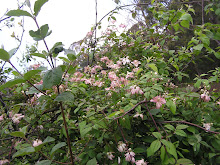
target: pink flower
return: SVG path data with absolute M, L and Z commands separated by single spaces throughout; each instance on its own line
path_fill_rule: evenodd
M 10 160 L 4 159 L 6 160 L 0 160 L 0 165 L 2 165 L 10 162 L 8 161 Z
M 130 62 L 136 67 L 138 67 L 139 64 L 141 64 L 141 62 L 137 60 L 132 61 L 134 62 Z
M 148 163 L 143 160 L 145 159 L 140 159 L 142 160 L 139 160 L 135 162 L 136 164 L 137 165 L 147 165 Z
M 123 24 L 120 24 L 119 27 L 124 28 L 127 26 Z
M 143 114 L 136 113 L 133 117 L 135 118 L 140 117 L 141 117 L 142 121 L 144 116 L 143 115 Z
M 91 31 L 87 33 L 87 36 L 90 37 L 93 35 L 93 32 Z
M 211 128 L 211 123 L 204 123 L 203 126 L 205 129 L 209 131 Z
M 144 93 L 141 89 L 141 88 L 135 85 L 130 87 L 131 91 L 131 94 L 144 94 Z
M 163 105 L 161 104 L 165 104 L 166 103 L 165 99 L 160 96 L 157 96 L 155 97 L 149 101 L 151 102 L 155 102 L 156 104 L 156 108 L 158 109 Z
M 134 156 L 135 158 L 135 153 L 131 151 L 130 147 L 128 151 L 125 155 L 125 160 L 129 162 L 132 161 L 130 162 L 135 163 L 135 159 Z
M 35 147 L 40 145 L 41 143 L 42 145 L 42 141 L 38 139 L 36 139 L 33 143 L 34 148 Z
M 34 69 L 38 69 L 36 68 L 40 67 L 40 64 L 35 64 L 33 65 L 30 66 Z
M 210 95 L 209 97 L 207 92 L 204 92 L 203 95 L 202 93 L 200 97 L 202 97 L 200 98 L 204 100 L 204 102 L 209 102 L 210 100 Z
M 217 104 L 220 105 L 220 101 L 218 101 Z
M 112 153 L 113 152 L 107 152 L 108 159 L 113 160 L 114 156 L 115 157 Z
M 118 144 L 118 151 L 120 152 L 124 152 L 126 149 L 126 144 L 121 141 L 119 141 Z
M 102 75 L 106 75 L 107 74 L 105 70 L 102 70 L 101 73 Z
M 13 122 L 16 124 L 18 124 L 20 122 L 20 118 L 21 119 L 25 116 L 21 114 L 15 114 L 12 118 Z
M 129 72 L 127 71 L 126 79 L 129 78 L 133 78 L 134 77 L 134 73 L 133 72 Z
M 129 57 L 127 56 L 126 58 L 122 58 L 122 62 L 124 66 L 126 63 L 130 63 Z
M 108 76 L 111 81 L 118 79 L 118 78 L 114 72 L 110 72 L 109 71 Z
M 3 113 L 0 117 L 0 121 L 3 121 L 4 120 L 4 116 Z

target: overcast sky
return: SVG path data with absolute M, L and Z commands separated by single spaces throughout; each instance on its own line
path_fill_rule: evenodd
M 42 8 L 37 18 L 39 25 L 48 24 L 50 29 L 52 30 L 52 34 L 46 38 L 47 43 L 50 48 L 57 42 L 63 42 L 65 49 L 69 47 L 71 43 L 83 39 L 94 23 L 95 25 L 95 0 L 49 0 Z M 21 29 L 17 23 L 11 28 L 3 27 L 3 21 L 0 25 L 0 46 L 4 44 L 4 49 L 8 51 L 16 47 L 19 44 L 14 39 L 10 37 L 10 36 L 14 30 L 16 35 L 21 36 Z M 21 48 L 17 54 L 18 57 L 24 52 L 27 43 L 31 44 L 35 42 L 33 40 L 29 35 L 29 30 L 37 30 L 36 26 L 34 22 L 31 18 L 25 17 L 24 24 L 25 32 Z M 116 7 L 116 5 L 113 0 L 98 0 L 98 20 L 100 20 L 103 16 Z M 4 0 L 0 6 L 0 18 L 4 15 L 7 10 L 17 9 L 17 0 Z M 118 23 L 126 23 L 126 18 L 128 18 L 124 14 L 116 16 Z M 35 0 L 30 0 L 32 8 L 33 8 Z M 44 49 L 42 41 L 39 43 L 40 48 Z M 103 23 L 105 26 L 107 23 L 107 17 Z M 28 10 L 27 6 L 23 10 Z M 17 19 L 22 20 L 22 16 Z M 21 3 L 26 0 L 20 0 Z M 17 57 L 13 57 L 14 59 Z

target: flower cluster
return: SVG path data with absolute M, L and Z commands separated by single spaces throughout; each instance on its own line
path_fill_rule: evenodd
M 155 97 L 149 101 L 152 102 L 156 103 L 156 108 L 159 109 L 162 105 L 166 103 L 166 101 L 163 97 L 159 96 L 157 96 Z
M 209 92 L 206 90 L 205 89 L 201 95 L 200 94 L 201 99 L 205 102 L 209 102 L 210 100 Z

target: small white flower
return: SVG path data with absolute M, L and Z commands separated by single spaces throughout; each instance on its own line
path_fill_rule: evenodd
M 127 153 L 125 155 L 125 160 L 129 162 L 132 161 L 130 162 L 135 163 L 135 159 L 134 156 L 135 158 L 135 153 L 130 149 L 132 148 L 129 148 Z
M 211 127 L 211 123 L 204 123 L 203 126 L 206 130 L 210 131 Z
M 118 144 L 118 151 L 120 152 L 124 152 L 126 149 L 126 144 L 121 141 L 119 141 Z
M 113 160 L 114 156 L 112 153 L 113 152 L 107 152 L 108 159 Z

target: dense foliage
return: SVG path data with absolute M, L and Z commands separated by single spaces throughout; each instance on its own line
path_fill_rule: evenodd
M 219 90 L 220 68 L 212 68 L 206 73 L 198 74 L 194 77 L 195 71 L 190 69 L 190 65 L 196 63 L 196 59 L 201 55 L 219 62 L 220 56 L 219 46 L 220 38 L 220 25 L 208 22 L 200 25 L 193 25 L 194 10 L 191 5 L 184 4 L 174 9 L 167 8 L 165 4 L 152 0 L 148 6 L 148 11 L 155 23 L 148 26 L 138 24 L 135 30 L 125 31 L 126 25 L 120 23 L 118 27 L 115 23 L 114 9 L 109 15 L 108 19 L 111 23 L 101 37 L 96 37 L 96 32 L 101 26 L 101 22 L 96 24 L 80 44 L 80 51 L 65 49 L 62 42 L 56 42 L 53 47 L 49 49 L 45 40 L 51 33 L 48 25 L 38 25 L 37 17 L 42 7 L 49 0 L 36 0 L 33 12 L 30 2 L 26 0 L 26 4 L 31 12 L 19 9 L 9 11 L 6 16 L 13 17 L 23 16 L 32 18 L 38 27 L 37 31 L 29 31 L 30 36 L 36 41 L 43 41 L 47 50 L 35 50 L 29 53 L 29 58 L 38 57 L 47 61 L 50 68 L 34 64 L 29 71 L 23 73 L 17 70 L 10 59 L 15 51 L 7 51 L 0 48 L 0 59 L 11 65 L 15 79 L 5 82 L 0 86 L 1 94 L 0 125 L 1 129 L 0 150 L 0 164 L 35 164 L 39 165 L 62 164 L 129 164 L 144 165 L 148 164 L 159 165 L 176 164 L 180 165 L 193 164 L 211 165 L 220 164 L 220 138 L 219 134 L 220 118 L 220 94 Z M 211 13 L 220 18 L 220 6 L 210 2 L 203 8 L 206 14 Z M 185 46 L 180 44 L 181 35 L 188 29 L 193 30 L 193 35 Z M 55 59 L 63 60 L 63 65 L 56 66 Z M 65 57 L 60 56 L 60 52 L 65 52 Z

